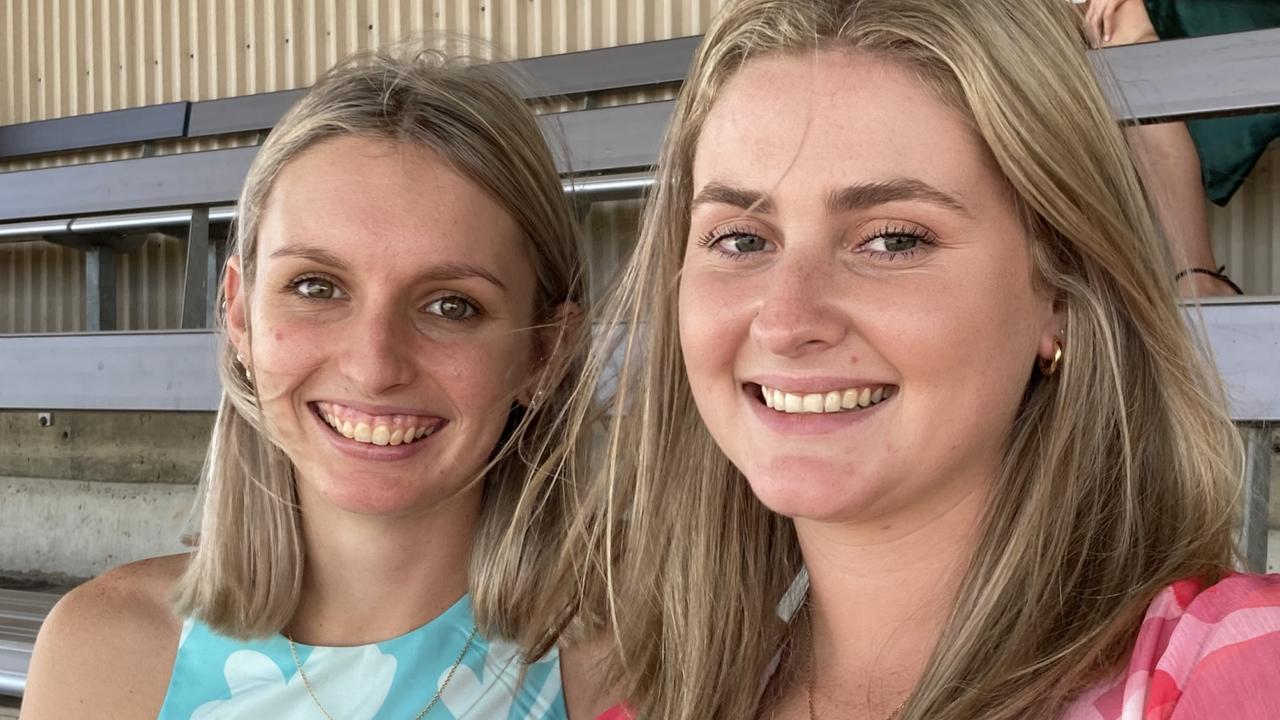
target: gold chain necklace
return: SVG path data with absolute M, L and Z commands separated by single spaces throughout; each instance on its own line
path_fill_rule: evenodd
M 420 720 L 429 713 L 439 701 L 444 691 L 448 686 L 454 674 L 469 651 L 478 632 L 478 627 L 473 627 L 460 653 L 449 669 L 445 679 L 427 705 L 412 720 Z M 323 716 L 328 720 L 335 720 L 325 708 L 317 696 L 304 671 L 293 640 L 286 635 L 290 651 L 305 689 Z
M 816 653 L 811 616 L 806 613 L 806 624 L 810 653 L 810 665 L 806 687 L 809 720 L 817 720 L 814 703 L 817 665 L 816 660 Z M 887 716 L 884 720 L 895 720 L 906 706 L 907 698 Z

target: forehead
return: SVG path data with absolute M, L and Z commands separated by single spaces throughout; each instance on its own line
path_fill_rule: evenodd
M 391 140 L 350 135 L 325 140 L 299 154 L 281 170 L 272 187 L 258 235 L 260 258 L 288 243 L 307 243 L 342 255 L 349 263 L 365 262 L 385 272 L 420 269 L 423 264 L 458 261 L 479 262 L 512 272 L 530 264 L 521 230 L 506 209 L 474 181 L 456 170 L 448 161 L 430 148 Z
M 862 53 L 825 50 L 801 53 L 767 55 L 748 61 L 729 81 L 709 113 L 699 137 L 694 164 L 695 187 L 713 179 L 781 194 L 789 187 L 831 187 L 895 177 L 914 177 L 966 200 L 983 192 L 1002 192 L 1007 187 L 987 147 L 964 115 L 945 104 L 905 66 Z

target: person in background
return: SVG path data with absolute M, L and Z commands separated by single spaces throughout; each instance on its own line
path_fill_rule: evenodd
M 612 716 L 656 720 L 1041 720 L 1269 720 L 1280 716 L 1280 576 L 1239 574 L 1233 535 L 1243 455 L 1216 374 L 1177 306 L 1174 273 L 1128 146 L 1086 57 L 1090 45 L 1080 13 L 1061 0 L 735 0 L 710 25 L 676 104 L 636 249 L 598 323 L 619 328 L 621 349 L 600 347 L 588 362 L 571 417 L 578 430 L 547 466 L 581 487 L 584 602 L 616 640 L 614 669 L 628 702 Z M 617 382 L 611 408 L 597 429 L 589 394 L 605 379 Z M 599 436 L 598 462 L 585 468 L 570 461 Z
M 1126 130 L 1138 158 L 1138 167 L 1153 202 L 1175 262 L 1179 293 L 1185 297 L 1243 294 L 1241 289 L 1214 260 L 1204 200 L 1205 192 L 1214 203 L 1225 205 L 1252 169 L 1270 141 L 1280 135 L 1280 114 L 1268 114 L 1143 125 Z M 1171 0 L 1094 0 L 1084 5 L 1086 25 L 1095 44 L 1104 47 L 1150 42 L 1165 38 L 1179 38 L 1280 26 L 1280 2 L 1242 0 L 1226 3 L 1196 3 Z
M 207 457 L 202 525 L 194 553 L 138 562 L 106 573 L 68 594 L 51 613 L 36 643 L 22 714 L 24 720 L 79 718 L 445 718 L 543 720 L 595 717 L 594 668 L 571 648 L 529 648 L 529 637 L 556 637 L 557 617 L 529 600 L 558 553 L 562 502 L 526 483 L 526 465 L 548 441 L 547 424 L 526 410 L 565 401 L 578 360 L 570 349 L 583 296 L 577 229 L 554 164 L 533 116 L 495 69 L 411 44 L 352 58 L 330 70 L 278 124 L 256 156 L 242 193 L 218 319 L 223 397 Z M 543 511 L 517 527 L 514 513 L 524 503 Z

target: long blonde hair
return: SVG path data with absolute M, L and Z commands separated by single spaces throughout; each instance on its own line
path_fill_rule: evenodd
M 773 615 L 777 602 L 803 564 L 791 521 L 764 508 L 703 427 L 692 399 L 677 337 L 677 281 L 689 229 L 692 165 L 703 122 L 733 73 L 756 56 L 835 49 L 868 53 L 906 66 L 941 99 L 969 118 L 1014 190 L 1028 230 L 1037 283 L 1056 299 L 1065 316 L 1066 364 L 1051 381 L 1031 378 L 952 614 L 901 719 L 958 720 L 1045 717 L 1126 658 L 1145 608 L 1159 590 L 1180 577 L 1218 578 L 1233 562 L 1232 526 L 1240 450 L 1216 376 L 1175 305 L 1170 263 L 1124 140 L 1088 62 L 1078 16 L 1063 0 L 737 0 L 721 11 L 704 38 L 676 105 L 636 249 L 598 323 L 621 329 L 621 345 L 595 352 L 582 379 L 584 389 L 616 382 L 615 413 L 598 415 L 583 392 L 567 420 L 582 428 L 547 472 L 573 473 L 582 506 L 575 533 L 588 552 L 570 560 L 584 588 L 584 622 L 609 629 L 617 641 L 622 688 L 640 718 L 670 720 L 742 719 L 758 712 L 756 692 L 772 657 L 788 642 L 790 629 Z M 572 459 L 604 434 L 594 470 L 574 469 Z
M 491 194 L 517 222 L 534 264 L 536 287 L 534 325 L 556 323 L 555 311 L 563 302 L 586 303 L 580 273 L 580 232 L 564 194 L 552 156 L 532 114 L 511 88 L 509 76 L 489 65 L 435 51 L 418 41 L 352 57 L 333 68 L 282 118 L 257 154 L 240 196 L 231 253 L 239 255 L 246 291 L 255 281 L 257 235 L 261 216 L 279 171 L 302 152 L 328 138 L 356 133 L 431 148 Z M 234 637 L 262 636 L 283 629 L 296 610 L 305 567 L 292 465 L 265 425 L 253 387 L 226 336 L 226 308 L 221 302 L 217 322 L 221 334 L 218 367 L 224 390 L 203 474 L 204 507 L 197 549 L 175 593 L 176 609 Z M 524 641 L 525 634 L 545 624 L 533 621 L 532 592 L 558 555 L 564 505 L 554 493 L 524 495 L 526 468 L 548 440 L 547 416 L 514 410 L 503 441 L 482 473 L 485 480 L 484 504 L 472 552 L 470 583 L 477 624 L 488 634 Z M 559 321 L 554 340 L 538 350 L 542 358 L 535 404 L 564 403 L 577 370 L 564 323 Z M 521 515 L 526 525 L 512 522 L 522 504 L 539 510 Z

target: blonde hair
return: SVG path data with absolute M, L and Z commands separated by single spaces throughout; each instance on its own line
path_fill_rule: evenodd
M 622 688 L 640 718 L 670 720 L 742 719 L 758 712 L 757 685 L 792 631 L 774 616 L 776 604 L 803 564 L 791 521 L 765 509 L 701 424 L 683 366 L 677 326 L 677 284 L 688 233 L 694 154 L 704 121 L 731 76 L 755 56 L 834 49 L 872 54 L 908 68 L 939 98 L 968 117 L 1015 192 L 1028 229 L 1037 283 L 1064 311 L 1066 363 L 1049 381 L 1031 376 L 955 607 L 900 720 L 991 720 L 1049 716 L 1072 696 L 1126 659 L 1147 604 L 1162 587 L 1190 575 L 1214 580 L 1230 567 L 1240 444 L 1225 409 L 1220 384 L 1175 304 L 1170 265 L 1126 144 L 1088 62 L 1078 16 L 1063 0 L 737 0 L 721 11 L 703 40 L 677 103 L 636 248 L 599 323 L 624 328 L 620 347 L 600 349 L 586 366 L 582 387 L 594 388 L 617 372 L 616 412 L 602 419 L 604 442 L 595 470 L 573 469 L 571 460 L 594 435 L 585 429 L 566 444 L 554 470 L 575 473 L 583 507 L 575 532 L 589 552 L 571 562 L 584 583 L 585 622 L 609 627 L 617 642 Z M 585 427 L 597 418 L 582 396 L 569 419 Z
M 532 258 L 536 279 L 534 324 L 558 323 L 554 341 L 538 349 L 541 359 L 535 404 L 563 402 L 576 374 L 576 360 L 567 351 L 569 325 L 554 318 L 562 302 L 585 303 L 580 274 L 580 232 L 565 197 L 552 156 L 533 116 L 509 85 L 512 78 L 493 66 L 443 54 L 415 41 L 356 56 L 332 68 L 279 122 L 255 158 L 240 197 L 231 253 L 239 255 L 246 291 L 255 281 L 257 235 L 262 214 L 281 169 L 309 148 L 333 136 L 364 135 L 431 148 L 493 196 L 517 222 Z M 197 549 L 175 593 L 176 609 L 234 637 L 262 636 L 283 629 L 296 610 L 305 566 L 292 464 L 264 424 L 255 393 L 226 334 L 225 305 L 216 318 L 221 334 L 218 368 L 224 390 L 201 482 L 205 502 Z M 524 496 L 526 467 L 548 441 L 548 423 L 536 413 L 515 412 L 492 459 L 481 472 L 485 479 L 483 508 L 471 557 L 471 593 L 478 626 L 487 634 L 522 640 L 531 625 L 531 597 L 558 549 L 563 505 L 555 495 Z M 514 525 L 515 510 L 524 502 L 540 509 L 522 516 L 528 524 Z

